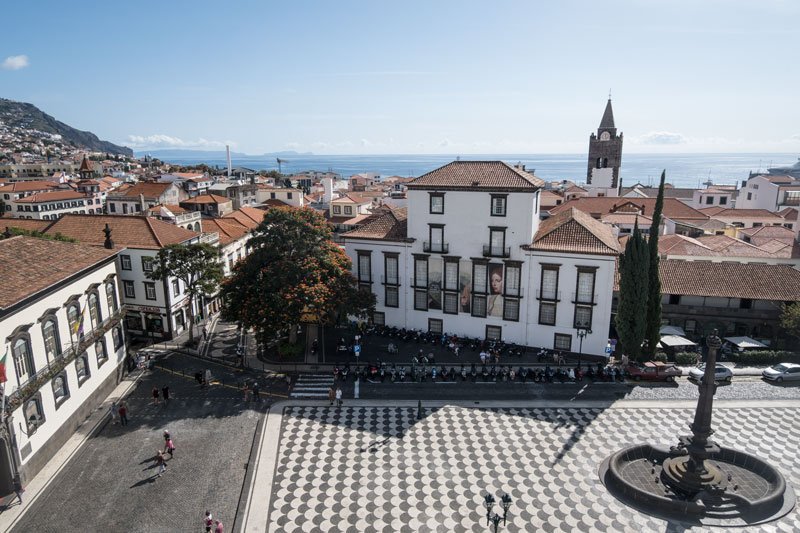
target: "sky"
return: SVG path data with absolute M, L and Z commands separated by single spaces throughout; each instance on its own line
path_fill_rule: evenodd
M 29 102 L 71 126 L 96 133 L 100 138 L 142 150 L 165 148 L 219 149 L 230 143 L 232 150 L 252 154 L 288 150 L 321 154 L 516 154 L 579 153 L 587 151 L 589 133 L 597 129 L 610 91 L 616 121 L 627 153 L 800 152 L 800 40 L 800 2 L 793 0 L 560 0 L 556 2 L 518 0 L 288 1 L 168 1 L 104 2 L 32 0 L 5 5 L 0 40 L 0 97 Z

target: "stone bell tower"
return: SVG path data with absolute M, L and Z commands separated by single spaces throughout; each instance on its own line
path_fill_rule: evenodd
M 615 196 L 619 183 L 619 171 L 621 164 L 623 137 L 622 133 L 618 134 L 615 126 L 611 101 L 609 97 L 597 134 L 592 133 L 590 137 L 588 161 L 587 182 L 588 187 L 592 189 L 609 189 L 607 196 Z

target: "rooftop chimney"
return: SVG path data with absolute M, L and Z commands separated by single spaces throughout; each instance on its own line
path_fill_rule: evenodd
M 103 246 L 107 249 L 114 249 L 114 244 L 111 238 L 111 230 L 107 222 L 103 231 L 104 235 L 105 233 L 105 238 Z

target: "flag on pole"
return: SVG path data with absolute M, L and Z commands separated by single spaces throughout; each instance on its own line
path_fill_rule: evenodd
M 84 331 L 84 322 L 86 307 L 86 303 L 81 311 L 80 318 L 76 323 L 74 333 L 78 336 L 82 335 Z
M 0 358 L 0 383 L 4 383 L 7 382 L 6 367 L 6 363 L 8 352 L 8 345 L 6 345 L 6 350 L 1 360 Z

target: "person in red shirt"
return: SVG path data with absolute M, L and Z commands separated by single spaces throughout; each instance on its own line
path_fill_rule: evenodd
M 216 520 L 215 522 L 216 526 L 214 532 L 215 533 L 223 533 L 223 525 L 221 521 L 220 520 Z

